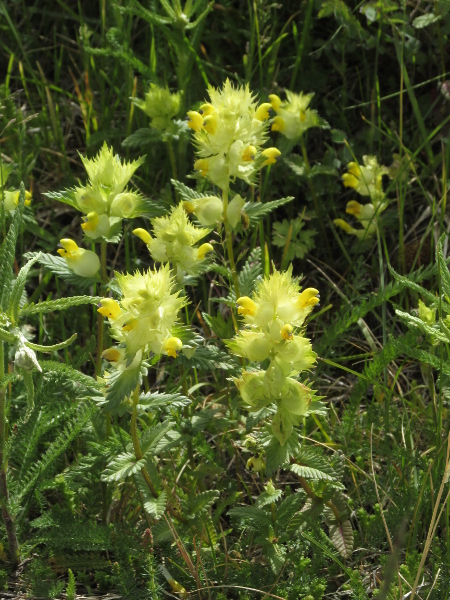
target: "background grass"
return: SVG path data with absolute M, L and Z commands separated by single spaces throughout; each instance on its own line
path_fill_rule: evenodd
M 143 97 L 150 81 L 183 92 L 183 112 L 205 100 L 207 84 L 219 87 L 227 77 L 237 83 L 247 82 L 261 100 L 287 89 L 315 93 L 313 105 L 333 130 L 310 129 L 305 140 L 310 164 L 333 168 L 341 175 L 349 161 L 373 153 L 386 166 L 407 156 L 413 163 L 396 178 L 385 182 L 390 204 L 379 236 L 361 243 L 335 229 L 333 219 L 342 216 L 352 194 L 343 187 L 339 176 L 318 176 L 308 182 L 283 161 L 262 177 L 253 194 L 264 201 L 292 195 L 296 200 L 265 220 L 259 234 L 237 240 L 241 268 L 248 252 L 265 240 L 269 259 L 280 266 L 294 240 L 272 244 L 274 223 L 302 217 L 304 231 L 317 231 L 307 252 L 292 259 L 295 275 L 304 274 L 304 285 L 320 289 L 322 311 L 307 328 L 320 359 L 313 377 L 329 408 L 329 417 L 305 423 L 304 436 L 343 453 L 346 467 L 344 478 L 356 540 L 353 555 L 343 565 L 320 528 L 307 529 L 295 542 L 291 559 L 277 578 L 268 571 L 252 541 L 230 532 L 218 555 L 205 553 L 197 567 L 205 587 L 212 584 L 229 586 L 203 592 L 204 597 L 225 598 L 270 597 L 238 587 L 256 588 L 283 598 L 403 598 L 412 589 L 424 550 L 428 549 L 417 597 L 441 600 L 448 596 L 450 583 L 450 505 L 446 488 L 438 504 L 437 497 L 445 469 L 449 427 L 447 386 L 443 372 L 405 354 L 405 346 L 431 345 L 396 319 L 395 307 L 407 312 L 418 306 L 418 292 L 404 288 L 387 295 L 393 284 L 390 266 L 403 275 L 433 264 L 437 239 L 448 232 L 447 175 L 449 168 L 449 8 L 445 0 L 432 2 L 312 0 L 277 3 L 261 0 L 186 3 L 194 10 L 191 23 L 208 9 L 206 17 L 190 30 L 181 16 L 172 16 L 165 2 L 116 2 L 0 1 L 1 97 L 4 131 L 0 141 L 3 161 L 17 164 L 11 183 L 25 182 L 33 191 L 33 201 L 20 242 L 22 251 L 39 250 L 53 252 L 60 238 L 74 236 L 79 223 L 71 208 L 45 198 L 44 193 L 73 185 L 84 173 L 78 152 L 92 157 L 104 141 L 129 160 L 145 153 L 148 157 L 133 181 L 145 195 L 169 207 L 176 199 L 170 183 L 175 163 L 178 179 L 189 183 L 194 157 L 191 145 L 182 139 L 174 146 L 175 162 L 171 162 L 168 145 L 157 141 L 140 148 L 122 147 L 123 139 L 148 124 L 147 116 L 134 108 L 129 97 Z M 32 548 L 40 548 L 28 572 L 28 584 L 36 596 L 57 593 L 58 577 L 72 568 L 79 585 L 102 590 L 116 588 L 124 597 L 163 596 L 166 584 L 156 567 L 163 560 L 189 590 L 190 582 L 177 550 L 163 543 L 149 553 L 153 540 L 139 537 L 146 529 L 137 509 L 138 491 L 131 480 L 123 484 L 111 521 L 116 527 L 96 532 L 79 547 L 58 537 L 58 527 L 67 527 L 68 512 L 93 524 L 100 516 L 103 489 L 90 476 L 102 467 L 96 440 L 88 435 L 79 437 L 58 466 L 58 473 L 32 499 Z M 209 435 L 194 434 L 191 465 L 184 471 L 183 487 L 187 496 L 215 485 L 224 498 L 237 498 L 238 493 L 256 496 L 262 489 L 258 476 L 250 475 L 220 426 L 209 424 Z M 35 322 L 40 342 L 65 338 L 67 331 L 77 330 L 81 339 L 77 353 L 65 359 L 92 373 L 88 358 L 94 317 L 87 310 Z M 131 272 L 149 261 L 127 224 L 122 242 L 109 250 L 109 265 Z M 214 315 L 218 308 L 208 300 L 214 277 L 209 274 L 192 292 L 188 318 L 197 328 L 203 325 L 195 308 L 199 302 Z M 32 300 L 67 293 L 56 280 L 41 274 L 30 293 Z M 213 400 L 220 399 L 226 383 L 218 374 L 205 375 Z M 441 363 L 448 363 L 448 344 L 429 349 Z M 444 508 L 431 539 L 427 538 L 436 505 Z M 435 272 L 423 282 L 427 289 L 438 294 L 439 278 Z M 224 531 L 232 526 L 224 508 L 217 521 Z M 192 550 L 200 541 L 184 532 L 184 543 Z M 196 389 L 191 395 L 199 405 L 204 399 Z M 170 375 L 169 386 L 178 380 L 176 371 Z M 36 587 L 42 580 L 50 582 L 44 590 Z M 184 387 L 196 382 L 188 375 Z M 231 405 L 228 419 L 238 407 Z M 287 478 L 280 485 L 294 485 Z

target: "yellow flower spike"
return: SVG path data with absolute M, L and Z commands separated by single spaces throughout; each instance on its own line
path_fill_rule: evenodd
M 210 115 L 214 113 L 215 111 L 215 109 L 213 105 L 209 103 L 205 103 L 200 106 L 201 115 L 202 113 L 203 117 L 205 117 Z
M 84 222 L 81 224 L 81 228 L 85 231 L 93 231 L 97 228 L 99 221 L 99 217 L 97 213 L 95 212 L 89 212 L 86 217 L 83 217 Z
M 199 159 L 195 161 L 194 165 L 194 169 L 200 171 L 201 175 L 204 177 L 207 173 L 209 169 L 209 164 L 207 159 Z
M 201 260 L 202 259 L 204 258 L 207 253 L 212 252 L 214 251 L 213 246 L 209 243 L 204 243 L 198 248 L 197 253 L 197 258 Z
M 274 117 L 273 122 L 271 128 L 272 131 L 278 131 L 283 132 L 285 129 L 285 122 L 283 118 L 278 116 Z
M 362 206 L 358 201 L 352 200 L 347 203 L 346 209 L 346 213 L 354 216 L 357 217 L 359 216 L 361 212 Z
M 188 111 L 187 113 L 188 121 L 187 123 L 189 128 L 196 132 L 198 132 L 202 130 L 204 117 L 199 112 L 195 111 Z
M 298 299 L 298 303 L 301 308 L 308 306 L 314 306 L 319 303 L 319 297 L 318 299 L 319 291 L 314 288 L 307 288 L 300 294 Z
M 284 340 L 289 340 L 293 339 L 293 327 L 289 324 L 285 324 L 281 329 L 281 335 Z
M 281 152 L 276 148 L 275 147 L 271 147 L 266 149 L 262 152 L 262 155 L 266 157 L 268 159 L 264 162 L 264 166 L 265 165 L 275 164 L 279 156 L 281 156 Z
M 216 131 L 217 127 L 217 116 L 213 113 L 204 118 L 203 125 L 204 130 L 208 133 L 213 135 Z
M 183 209 L 187 212 L 185 213 L 191 214 L 195 212 L 195 204 L 189 201 L 183 201 L 182 204 Z
M 179 338 L 175 337 L 171 337 L 167 339 L 163 345 L 163 349 L 167 354 L 167 355 L 171 357 L 176 358 L 179 352 L 182 348 L 182 342 Z
M 96 311 L 106 317 L 114 320 L 118 318 L 122 311 L 120 305 L 114 299 L 110 298 L 105 298 L 100 301 L 100 306 Z
M 74 240 L 67 238 L 65 238 L 60 240 L 60 244 L 61 244 L 63 248 L 56 251 L 62 256 L 69 255 L 80 249 Z
M 256 146 L 251 145 L 246 147 L 242 153 L 242 160 L 248 162 L 255 160 L 255 158 L 257 151 L 255 147 Z
M 255 113 L 255 118 L 260 121 L 262 121 L 266 120 L 270 118 L 269 110 L 273 107 L 271 103 L 262 103 L 257 109 Z
M 145 230 L 141 228 L 137 228 L 132 231 L 132 233 L 141 239 L 144 243 L 149 244 L 152 240 L 152 238 L 150 234 Z
M 282 102 L 280 98 L 275 94 L 272 94 L 268 96 L 271 104 L 272 109 L 276 111 L 277 112 L 280 108 L 282 104 Z
M 117 362 L 122 358 L 122 354 L 116 348 L 112 347 L 107 349 L 106 349 L 102 352 L 101 357 L 106 360 L 110 362 Z
M 246 296 L 241 297 L 237 300 L 238 314 L 240 315 L 247 316 L 252 316 L 255 314 L 257 306 L 254 301 L 250 298 Z

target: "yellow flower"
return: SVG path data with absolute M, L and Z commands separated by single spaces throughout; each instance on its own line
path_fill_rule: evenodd
M 293 140 L 299 139 L 309 128 L 319 126 L 326 126 L 326 123 L 321 119 L 316 111 L 309 108 L 309 105 L 314 95 L 313 93 L 307 94 L 300 93 L 296 94 L 286 89 L 286 101 L 283 102 L 277 95 L 273 94 L 269 96 L 272 108 L 276 114 L 273 120 L 272 126 L 272 130 L 281 132 L 287 138 Z
M 20 191 L 0 191 L 0 201 L 3 194 L 4 200 L 4 206 L 5 210 L 13 213 L 19 204 Z M 25 206 L 29 206 L 33 197 L 29 191 L 25 191 L 25 203 L 24 201 Z
M 76 274 L 83 277 L 94 277 L 100 269 L 100 261 L 97 255 L 92 251 L 79 248 L 75 241 L 68 238 L 59 240 L 62 248 L 57 251 L 65 260 L 69 268 Z
M 350 162 L 347 167 L 347 172 L 342 176 L 342 180 L 345 187 L 349 187 L 355 189 L 361 196 L 369 196 L 375 208 L 382 202 L 385 196 L 382 185 L 382 177 L 389 173 L 389 169 L 383 165 L 379 165 L 376 157 L 365 155 L 363 158 L 363 166 L 355 162 Z
M 234 87 L 228 79 L 221 90 L 209 87 L 210 102 L 202 105 L 199 112 L 188 111 L 188 125 L 194 132 L 194 143 L 196 147 L 198 158 L 193 167 L 203 176 L 207 176 L 213 183 L 222 189 L 228 189 L 230 182 L 238 178 L 250 183 L 263 164 L 257 159 L 261 152 L 261 146 L 266 142 L 270 104 L 265 103 L 258 106 L 248 86 Z
M 109 299 L 103 299 L 99 311 L 109 318 L 112 337 L 125 347 L 125 357 L 129 359 L 135 356 L 137 352 L 160 354 L 164 352 L 172 356 L 178 352 L 181 348 L 178 338 L 174 337 L 171 332 L 177 323 L 179 310 L 185 305 L 185 299 L 179 296 L 180 292 L 174 292 L 174 279 L 167 264 L 158 270 L 124 275 L 116 272 L 116 277 L 123 295 L 119 302 Z
M 181 203 L 167 216 L 152 219 L 153 236 L 144 230 L 138 229 L 133 232 L 145 242 L 152 257 L 157 262 L 170 262 L 179 270 L 184 271 L 190 274 L 195 274 L 200 264 L 204 259 L 207 253 L 213 250 L 211 244 L 207 243 L 196 249 L 195 244 L 210 233 L 210 229 L 196 227 L 189 220 Z
M 262 153 L 262 155 L 266 157 L 268 159 L 262 164 L 266 165 L 275 164 L 281 153 L 278 149 L 274 147 L 272 147 L 265 149 Z

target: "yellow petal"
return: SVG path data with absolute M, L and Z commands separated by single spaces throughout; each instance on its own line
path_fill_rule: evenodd
M 271 104 L 271 106 L 277 113 L 280 108 L 282 103 L 281 99 L 276 95 L 274 94 L 269 95 L 269 97 Z
M 113 319 L 117 319 L 121 313 L 121 308 L 119 304 L 114 299 L 110 298 L 105 298 L 101 300 L 101 305 L 98 309 L 98 312 L 104 316 Z
M 204 243 L 198 248 L 197 253 L 197 258 L 199 259 L 203 259 L 207 253 L 211 252 L 214 250 L 212 245 L 209 243 Z
M 255 147 L 256 146 L 250 145 L 245 148 L 241 156 L 243 161 L 249 162 L 254 160 L 257 151 Z
M 281 153 L 278 149 L 274 147 L 272 147 L 265 149 L 262 153 L 262 155 L 266 157 L 268 159 L 264 162 L 264 166 L 265 165 L 275 164 L 278 158 L 281 154 Z
M 141 228 L 136 228 L 132 233 L 141 239 L 144 243 L 149 244 L 152 240 L 152 238 L 150 234 L 145 230 Z
M 111 347 L 111 348 L 106 349 L 102 352 L 101 357 L 110 362 L 117 362 L 121 357 L 121 353 L 115 348 Z
M 282 339 L 289 340 L 293 338 L 293 328 L 290 324 L 286 324 L 282 327 L 281 332 Z
M 313 306 L 319 303 L 319 297 L 318 299 L 319 291 L 314 288 L 307 288 L 300 294 L 297 302 L 301 308 L 308 306 Z
M 199 159 L 195 161 L 194 165 L 194 169 L 200 171 L 202 176 L 206 175 L 209 169 L 209 164 L 207 159 Z
M 170 338 L 166 340 L 163 346 L 164 351 L 166 352 L 168 356 L 175 358 L 177 357 L 177 353 L 181 350 L 182 346 L 182 342 L 179 338 L 175 337 L 170 337 Z
M 362 207 L 362 205 L 358 202 L 354 200 L 347 202 L 346 211 L 346 213 L 354 216 L 358 216 L 360 214 Z
M 255 313 L 257 307 L 255 303 L 250 297 L 244 296 L 245 297 L 240 297 L 237 301 L 238 310 L 238 314 L 246 316 L 248 315 L 253 316 Z
M 197 132 L 201 131 L 203 124 L 203 117 L 199 112 L 193 111 L 188 111 L 187 115 L 188 119 L 188 127 L 196 132 Z
M 203 117 L 205 117 L 211 115 L 214 111 L 215 113 L 215 109 L 213 105 L 209 103 L 205 103 L 200 106 L 201 115 L 202 113 Z
M 271 103 L 262 103 L 257 109 L 255 113 L 255 118 L 258 120 L 262 121 L 266 120 L 270 118 L 269 110 L 273 107 Z
M 280 132 L 284 131 L 285 127 L 285 122 L 283 118 L 278 116 L 275 116 L 273 120 L 271 129 L 273 130 L 271 131 L 280 131 Z
M 66 251 L 70 253 L 72 252 L 76 252 L 79 248 L 75 241 L 69 238 L 65 238 L 60 240 L 60 243 Z
M 217 126 L 217 117 L 215 113 L 209 115 L 204 118 L 203 125 L 204 130 L 208 132 L 209 134 L 213 134 L 216 132 Z

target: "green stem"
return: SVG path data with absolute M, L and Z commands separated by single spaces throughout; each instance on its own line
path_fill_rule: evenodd
M 9 549 L 13 566 L 15 567 L 19 564 L 20 554 L 15 524 L 12 516 L 9 510 L 9 496 L 7 484 L 7 470 L 8 466 L 7 462 L 4 458 L 4 449 L 6 438 L 6 387 L 0 387 L 0 503 L 2 515 L 7 534 Z M 4 342 L 0 340 L 0 380 L 4 378 L 5 373 L 4 364 Z
M 229 223 L 227 218 L 228 200 L 228 190 L 223 190 L 222 196 L 223 202 L 223 217 L 225 232 L 227 251 L 228 257 L 230 264 L 232 276 L 236 297 L 237 300 L 240 296 L 239 284 L 236 266 L 234 258 L 233 250 L 233 246 L 232 231 Z
M 96 372 L 97 376 L 101 376 L 102 356 L 104 348 L 104 316 L 97 312 L 97 335 L 96 358 Z M 100 247 L 101 278 L 101 286 L 99 291 L 101 296 L 104 297 L 105 293 L 105 285 L 108 281 L 106 264 L 107 242 L 101 242 Z
M 172 143 L 169 139 L 167 143 L 172 171 L 173 177 L 176 181 L 178 178 L 177 173 L 177 169 L 175 156 Z

